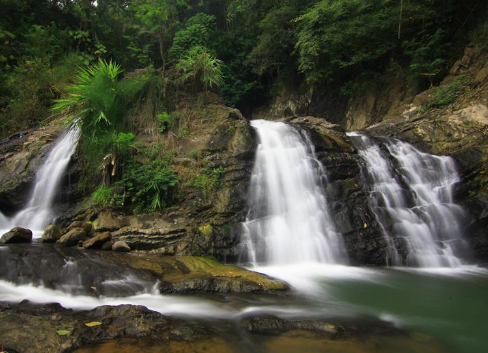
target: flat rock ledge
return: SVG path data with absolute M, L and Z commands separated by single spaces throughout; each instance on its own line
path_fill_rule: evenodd
M 289 287 L 286 283 L 237 266 L 221 264 L 213 258 L 185 256 L 162 256 L 155 254 L 109 252 L 101 250 L 87 250 L 76 248 L 68 248 L 55 244 L 13 244 L 3 246 L 0 262 L 0 268 L 7 268 L 9 271 L 0 271 L 0 279 L 17 284 L 33 283 L 35 285 L 43 285 L 52 289 L 64 290 L 68 286 L 72 295 L 82 295 L 120 297 L 134 295 L 155 289 L 164 294 L 217 293 L 271 293 L 287 291 Z M 138 279 L 127 283 L 126 278 Z

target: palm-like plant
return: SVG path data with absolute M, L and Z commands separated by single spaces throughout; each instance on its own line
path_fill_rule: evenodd
M 56 113 L 62 114 L 70 118 L 70 126 L 79 126 L 81 133 L 82 146 L 86 160 L 91 167 L 97 169 L 102 165 L 109 165 L 111 172 L 107 175 L 112 175 L 109 180 L 113 177 L 113 173 L 122 160 L 128 157 L 128 147 L 134 137 L 133 134 L 125 134 L 120 131 L 123 120 L 127 113 L 132 102 L 136 97 L 136 93 L 141 91 L 144 83 L 144 79 L 119 80 L 122 71 L 119 65 L 111 61 L 100 60 L 97 64 L 91 65 L 84 68 L 80 68 L 73 85 L 69 88 L 69 92 L 66 98 L 56 100 L 52 109 Z M 103 164 L 102 162 L 109 155 L 111 162 Z M 106 168 L 102 168 L 106 174 Z
M 177 63 L 176 68 L 180 73 L 179 81 L 183 83 L 187 82 L 192 77 L 196 84 L 201 83 L 207 92 L 209 88 L 219 87 L 223 84 L 222 69 L 222 61 L 214 57 L 203 47 L 196 46 L 190 49 L 185 57 L 183 58 Z
M 89 66 L 85 68 L 80 68 L 74 84 L 70 87 L 68 97 L 56 100 L 53 109 L 54 112 L 63 114 L 71 118 L 71 124 L 79 124 L 83 135 L 92 137 L 101 131 L 109 129 L 120 117 L 123 98 L 119 88 L 118 78 L 122 71 L 119 65 L 112 62 L 107 62 L 101 59 L 97 64 Z

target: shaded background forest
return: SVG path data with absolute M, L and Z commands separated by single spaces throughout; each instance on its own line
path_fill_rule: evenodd
M 273 96 L 273 92 L 283 86 L 299 87 L 304 90 L 314 87 L 319 90 L 345 95 L 365 89 L 386 70 L 400 70 L 408 75 L 413 90 L 420 90 L 438 82 L 445 74 L 453 59 L 459 56 L 466 42 L 475 41 L 482 46 L 487 45 L 486 3 L 478 0 L 304 0 L 135 0 L 131 1 L 115 0 L 0 0 L 0 131 L 3 136 L 19 130 L 35 126 L 49 117 L 53 99 L 67 96 L 67 87 L 73 80 L 78 67 L 103 59 L 116 61 L 125 73 L 147 67 L 169 81 L 173 75 L 166 73 L 194 51 L 203 52 L 219 62 L 219 76 L 216 83 L 227 105 L 237 107 L 250 117 L 253 108 Z

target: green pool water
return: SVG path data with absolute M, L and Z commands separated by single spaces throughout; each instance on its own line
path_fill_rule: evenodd
M 299 288 L 300 282 L 307 277 L 311 279 L 308 290 L 304 291 L 302 295 L 311 307 L 338 315 L 357 316 L 367 315 L 393 322 L 397 327 L 433 337 L 451 351 L 457 353 L 481 353 L 488 352 L 488 271 L 476 268 L 424 270 L 388 269 L 358 269 L 332 270 L 332 275 L 328 275 L 326 268 L 309 271 L 305 268 L 301 271 L 295 271 L 290 275 L 283 276 Z M 277 276 L 278 269 L 264 271 Z M 302 282 L 302 288 L 307 286 Z

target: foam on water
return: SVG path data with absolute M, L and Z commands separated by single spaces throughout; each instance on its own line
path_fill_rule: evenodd
M 368 282 L 381 283 L 384 276 L 383 271 L 365 268 L 339 265 L 331 265 L 311 262 L 307 263 L 295 264 L 288 265 L 260 266 L 249 269 L 272 277 L 280 279 L 290 284 L 295 290 L 314 296 L 328 296 L 328 293 L 324 290 L 323 281 L 364 281 Z
M 474 265 L 463 265 L 456 267 L 427 267 L 423 268 L 401 267 L 394 267 L 396 270 L 414 273 L 422 275 L 430 275 L 452 277 L 461 278 L 471 278 L 474 276 L 479 276 L 488 277 L 488 269 Z
M 147 293 L 143 293 L 136 295 L 122 298 L 108 297 L 74 296 L 58 290 L 53 290 L 42 286 L 24 285 L 17 285 L 4 281 L 0 280 L 0 293 L 3 301 L 12 302 L 17 302 L 26 299 L 34 303 L 60 303 L 63 307 L 81 310 L 86 309 L 91 309 L 103 305 L 120 305 L 124 304 L 141 305 L 145 306 L 150 309 L 167 315 L 174 314 L 219 318 L 224 318 L 229 315 L 229 311 L 222 309 L 217 305 L 205 300 L 190 297 L 162 296 L 157 292 Z

